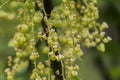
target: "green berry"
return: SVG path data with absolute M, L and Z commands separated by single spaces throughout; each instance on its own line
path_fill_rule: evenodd
M 102 52 L 106 51 L 105 50 L 105 45 L 102 43 L 100 43 L 97 47 L 97 49 L 101 51 Z
M 33 52 L 30 56 L 30 60 L 34 61 L 35 60 L 40 57 L 39 56 L 39 55 L 36 51 L 34 54 Z
M 18 51 L 16 54 L 17 57 L 21 58 L 23 55 L 21 51 Z
M 36 12 L 33 18 L 33 21 L 36 23 L 40 23 L 43 18 L 43 14 L 39 12 Z
M 50 50 L 50 48 L 46 46 L 47 47 L 43 47 L 42 51 L 44 54 L 48 54 Z
M 23 33 L 27 32 L 28 30 L 28 26 L 26 24 L 22 24 L 17 26 L 17 30 Z
M 41 70 L 44 68 L 44 65 L 40 62 L 37 66 L 38 69 Z
M 34 9 L 35 6 L 34 2 L 30 1 L 26 1 L 25 3 L 25 7 L 29 9 Z

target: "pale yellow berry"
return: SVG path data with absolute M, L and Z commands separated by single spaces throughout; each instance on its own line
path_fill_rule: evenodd
M 24 33 L 28 31 L 28 26 L 26 24 L 22 24 L 17 26 L 17 30 Z
M 105 45 L 102 43 L 100 43 L 97 47 L 97 49 L 101 51 L 102 52 L 106 51 L 105 50 Z
M 30 60 L 34 61 L 35 60 L 40 57 L 39 56 L 39 55 L 36 51 L 34 54 L 33 52 L 30 56 Z
M 43 18 L 43 14 L 39 12 L 36 12 L 33 18 L 33 21 L 36 23 L 40 23 Z
M 40 61 L 39 64 L 37 66 L 38 69 L 41 70 L 44 68 L 44 63 L 43 65 Z
M 77 71 L 73 71 L 71 72 L 72 76 L 77 76 L 78 74 L 78 72 Z
M 21 58 L 23 55 L 21 51 L 18 51 L 16 54 L 17 57 Z
M 50 48 L 46 46 L 44 47 L 43 47 L 42 51 L 44 54 L 48 54 L 50 50 Z
M 103 22 L 100 27 L 101 32 L 102 31 L 107 28 L 108 28 L 108 24 L 104 22 Z
M 49 53 L 50 60 L 55 60 L 56 59 L 55 56 L 54 52 L 49 52 L 48 55 Z
M 13 76 L 12 75 L 8 75 L 7 78 L 7 80 L 13 80 Z

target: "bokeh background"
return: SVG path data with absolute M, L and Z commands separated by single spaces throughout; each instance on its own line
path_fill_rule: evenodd
M 95 49 L 85 49 L 84 52 L 85 53 L 83 59 L 75 63 L 78 63 L 80 67 L 79 74 L 79 78 L 80 76 L 81 80 L 120 80 L 120 0 L 98 0 L 98 4 L 97 5 L 99 9 L 99 13 L 100 17 L 99 21 L 106 21 L 108 24 L 109 25 L 109 29 L 106 30 L 106 35 L 107 35 L 111 36 L 112 40 L 112 41 L 106 44 L 106 52 L 102 53 L 98 51 Z M 10 55 L 15 56 L 15 53 L 13 49 L 9 47 L 8 48 L 8 44 L 9 40 L 14 36 L 12 35 L 16 32 L 15 27 L 19 22 L 18 21 L 14 19 L 14 16 L 12 12 L 14 12 L 14 9 L 9 8 L 9 5 L 7 4 L 2 8 L 0 10 L 0 80 L 6 80 L 6 74 L 5 76 L 4 70 L 7 66 L 7 57 Z M 26 71 L 24 71 L 19 74 L 17 79 L 15 80 L 27 80 L 27 75 Z M 59 4 L 59 0 L 55 0 L 57 4 Z M 4 12 L 3 11 L 3 10 L 10 13 L 9 14 Z M 9 15 L 6 18 L 5 14 Z M 1 6 L 1 2 L 0 4 Z

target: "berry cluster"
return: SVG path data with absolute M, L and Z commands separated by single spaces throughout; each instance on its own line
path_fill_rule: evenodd
M 33 64 L 32 70 L 30 78 L 32 80 L 69 80 L 73 77 L 77 76 L 78 74 L 79 66 L 74 62 L 78 59 L 81 59 L 82 55 L 83 57 L 83 52 L 81 46 L 91 47 L 95 47 L 99 50 L 103 52 L 105 51 L 105 47 L 104 43 L 110 42 L 111 38 L 109 37 L 105 37 L 105 33 L 104 30 L 109 26 L 104 22 L 101 24 L 97 22 L 98 17 L 99 19 L 98 10 L 96 6 L 96 0 L 81 0 L 83 1 L 75 0 L 61 0 L 63 1 L 59 5 L 54 7 L 49 14 L 45 6 L 44 0 L 17 0 L 17 5 L 15 5 L 15 1 L 14 1 L 10 4 L 14 7 L 15 7 L 19 6 L 17 15 L 17 19 L 21 22 L 16 27 L 17 31 L 14 36 L 13 39 L 10 40 L 9 45 L 10 46 L 14 48 L 16 52 L 16 56 L 15 59 L 11 59 L 13 58 L 11 57 L 8 58 L 8 66 L 11 68 L 7 68 L 5 71 L 7 74 L 7 80 L 13 80 L 16 73 L 17 72 L 18 72 L 21 67 L 21 62 L 28 61 L 32 62 Z M 59 65 L 60 67 L 56 69 L 54 64 L 61 64 Z M 48 0 L 49 3 L 50 0 Z

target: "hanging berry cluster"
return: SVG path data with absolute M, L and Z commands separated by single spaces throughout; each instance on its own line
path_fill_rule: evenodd
M 82 59 L 81 58 L 83 55 L 83 50 L 82 52 L 81 46 L 91 47 L 95 47 L 99 50 L 103 52 L 105 51 L 105 47 L 104 43 L 110 42 L 111 38 L 107 36 L 106 38 L 104 30 L 109 27 L 108 26 L 105 22 L 101 23 L 101 24 L 97 22 L 98 17 L 99 19 L 98 10 L 96 6 L 96 0 L 62 0 L 62 2 L 57 6 L 53 7 L 53 3 L 52 0 L 19 0 L 15 1 L 13 0 L 12 4 L 13 6 L 17 3 L 16 7 L 17 6 L 19 6 L 17 15 L 17 19 L 21 22 L 16 27 L 17 32 L 15 33 L 14 38 L 10 40 L 9 45 L 10 46 L 14 48 L 16 52 L 16 56 L 13 60 L 13 58 L 9 56 L 8 59 L 8 63 L 9 69 L 8 67 L 5 71 L 7 74 L 7 80 L 14 80 L 14 77 L 16 73 L 20 70 L 22 62 L 25 61 L 29 61 L 30 64 L 32 61 L 32 69 L 31 73 L 30 80 L 69 80 L 73 77 L 77 76 L 78 74 L 79 66 L 74 62 L 78 59 Z

